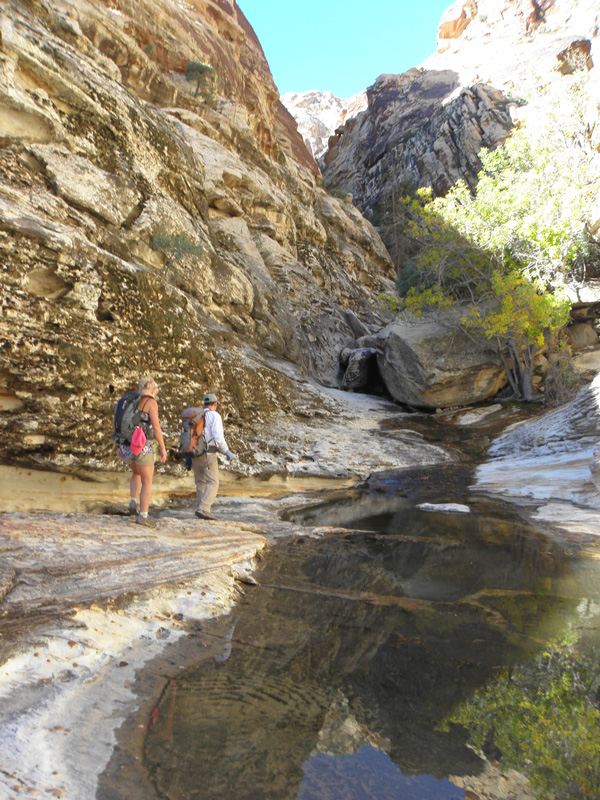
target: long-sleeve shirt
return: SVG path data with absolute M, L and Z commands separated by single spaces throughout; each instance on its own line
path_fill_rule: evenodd
M 225 439 L 223 423 L 221 415 L 216 411 L 209 409 L 205 413 L 204 434 L 208 449 L 215 446 L 224 454 L 230 451 Z

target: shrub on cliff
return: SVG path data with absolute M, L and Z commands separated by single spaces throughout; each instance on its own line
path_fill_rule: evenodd
M 163 270 L 163 277 L 166 278 L 169 270 L 175 270 L 175 265 L 184 255 L 193 255 L 198 257 L 203 254 L 203 247 L 199 243 L 193 242 L 186 233 L 182 233 L 174 234 L 162 231 L 153 235 L 151 239 L 151 246 L 156 249 L 161 250 L 165 255 L 165 264 Z
M 185 76 L 187 81 L 196 81 L 196 88 L 193 97 L 197 97 L 199 93 L 208 105 L 214 103 L 215 76 L 214 70 L 210 65 L 199 62 L 189 62 L 185 68 Z

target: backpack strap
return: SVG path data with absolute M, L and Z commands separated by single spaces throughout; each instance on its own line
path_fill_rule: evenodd
M 209 441 L 214 443 L 214 437 L 211 437 L 210 441 L 206 437 L 207 417 L 207 413 L 209 412 L 213 412 L 213 409 L 211 409 L 207 407 L 205 407 L 205 411 L 204 418 L 205 421 L 204 434 L 207 447 L 207 452 L 210 452 L 209 448 L 211 447 L 215 448 L 215 444 L 209 445 Z
M 150 398 L 154 400 L 157 400 L 152 395 L 146 394 L 142 394 L 140 397 L 140 410 L 143 411 L 147 408 L 147 404 L 145 404 L 143 410 L 141 407 L 141 402 L 143 398 Z
M 148 398 L 153 399 L 156 403 L 156 398 L 151 395 L 145 394 L 140 396 L 139 405 L 139 409 L 141 414 L 145 414 L 148 419 L 148 422 L 142 422 L 142 426 L 146 434 L 148 434 L 150 430 L 152 424 L 149 417 L 149 413 L 147 411 L 147 403 L 142 407 L 141 402 L 143 398 Z

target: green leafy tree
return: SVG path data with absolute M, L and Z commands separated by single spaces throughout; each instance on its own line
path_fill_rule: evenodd
M 420 250 L 408 269 L 399 274 L 398 291 L 404 298 L 405 308 L 419 315 L 426 310 L 436 309 L 442 312 L 441 317 L 451 327 L 458 327 L 476 343 L 495 350 L 503 363 L 514 398 L 526 401 L 535 400 L 533 381 L 535 355 L 549 336 L 568 322 L 569 305 L 563 293 L 557 290 L 549 292 L 540 280 L 524 273 L 516 262 L 507 255 L 483 250 L 446 221 L 435 209 L 435 203 L 421 206 L 418 201 L 412 201 L 413 220 L 410 226 L 412 235 L 420 241 Z
M 505 367 L 514 397 L 526 401 L 535 399 L 533 384 L 534 358 L 540 347 L 568 321 L 569 304 L 564 291 L 565 276 L 570 266 L 581 254 L 588 208 L 599 183 L 590 173 L 589 156 L 576 112 L 567 122 L 549 117 L 543 135 L 533 142 L 525 130 L 516 131 L 503 147 L 481 153 L 482 168 L 475 194 L 461 181 L 443 198 L 431 199 L 431 195 L 421 189 L 416 198 L 402 198 L 408 221 L 405 234 L 415 244 L 416 253 L 399 272 L 397 288 L 408 310 L 419 313 L 427 309 L 443 309 L 448 320 L 473 337 L 495 347 Z

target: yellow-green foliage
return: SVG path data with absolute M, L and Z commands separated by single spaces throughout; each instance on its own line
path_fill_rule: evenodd
M 509 339 L 541 346 L 545 336 L 568 322 L 568 302 L 560 286 L 549 289 L 546 283 L 510 255 L 505 245 L 492 247 L 492 238 L 498 234 L 490 229 L 502 226 L 497 222 L 488 230 L 481 220 L 475 199 L 467 200 L 466 189 L 461 184 L 447 199 L 429 202 L 422 192 L 421 199 L 409 202 L 412 220 L 409 226 L 410 235 L 418 239 L 422 245 L 413 266 L 411 285 L 405 286 L 404 301 L 407 309 L 418 314 L 427 308 L 457 309 L 459 322 L 465 329 L 499 343 Z M 488 249 L 480 245 L 485 235 Z M 454 213 L 443 214 L 445 207 L 451 209 Z
M 600 187 L 600 177 L 592 173 L 588 136 L 579 108 L 575 89 L 566 115 L 549 113 L 535 136 L 525 129 L 517 130 L 502 147 L 481 153 L 482 168 L 475 193 L 462 181 L 443 198 L 432 199 L 429 190 L 419 190 L 415 196 L 400 198 L 406 220 L 405 235 L 414 247 L 412 256 L 399 272 L 397 287 L 406 308 L 418 314 L 427 309 L 451 310 L 456 323 L 473 336 L 493 342 L 504 361 L 515 395 L 531 400 L 532 359 L 537 348 L 568 321 L 569 304 L 563 289 L 570 267 L 585 251 L 587 214 Z
M 562 294 L 546 292 L 538 280 L 532 280 L 518 272 L 509 272 L 503 275 L 498 269 L 491 274 L 491 286 L 496 302 L 488 313 L 482 313 L 481 308 L 476 305 L 471 306 L 469 312 L 460 318 L 466 328 L 480 330 L 488 340 L 497 337 L 502 339 L 518 335 L 539 348 L 543 345 L 546 332 L 553 331 L 567 323 L 569 315 L 568 303 Z
M 408 268 L 423 273 L 412 285 L 412 304 L 417 306 L 421 289 L 435 285 L 455 301 L 468 300 L 475 302 L 494 296 L 497 286 L 504 293 L 503 279 L 516 273 L 533 282 L 538 293 L 548 293 L 551 286 L 556 298 L 556 288 L 562 284 L 564 275 L 582 247 L 589 211 L 600 188 L 600 177 L 592 172 L 588 131 L 581 115 L 581 99 L 575 86 L 565 107 L 564 102 L 559 114 L 552 106 L 535 134 L 525 128 L 515 131 L 502 147 L 480 153 L 482 165 L 475 194 L 464 182 L 459 182 L 445 197 L 432 200 L 430 190 L 419 190 L 416 199 L 403 198 L 410 220 L 407 230 L 420 249 Z M 424 294 L 420 305 L 427 306 L 431 295 Z M 406 286 L 401 294 L 407 294 L 411 287 Z M 550 305 L 556 308 L 558 304 L 555 298 Z M 493 274 L 495 286 L 489 286 Z
M 499 257 L 510 256 L 526 274 L 541 280 L 554 279 L 576 254 L 580 234 L 584 230 L 587 211 L 590 207 L 593 183 L 590 179 L 588 161 L 581 150 L 565 140 L 564 131 L 547 130 L 547 136 L 532 145 L 524 129 L 515 132 L 503 147 L 481 153 L 483 167 L 478 177 L 476 195 L 472 197 L 465 183 L 457 184 L 446 197 L 435 200 L 431 206 L 448 224 L 455 227 L 474 245 Z
M 591 800 L 598 797 L 600 782 L 600 711 L 595 702 L 598 680 L 598 660 L 578 653 L 576 643 L 566 640 L 548 647 L 544 654 L 530 664 L 508 670 L 495 681 L 478 692 L 445 721 L 445 725 L 457 722 L 469 732 L 471 743 L 480 750 L 491 744 L 501 752 L 501 762 L 504 767 L 511 767 L 526 773 L 540 797 L 555 797 L 559 800 Z

